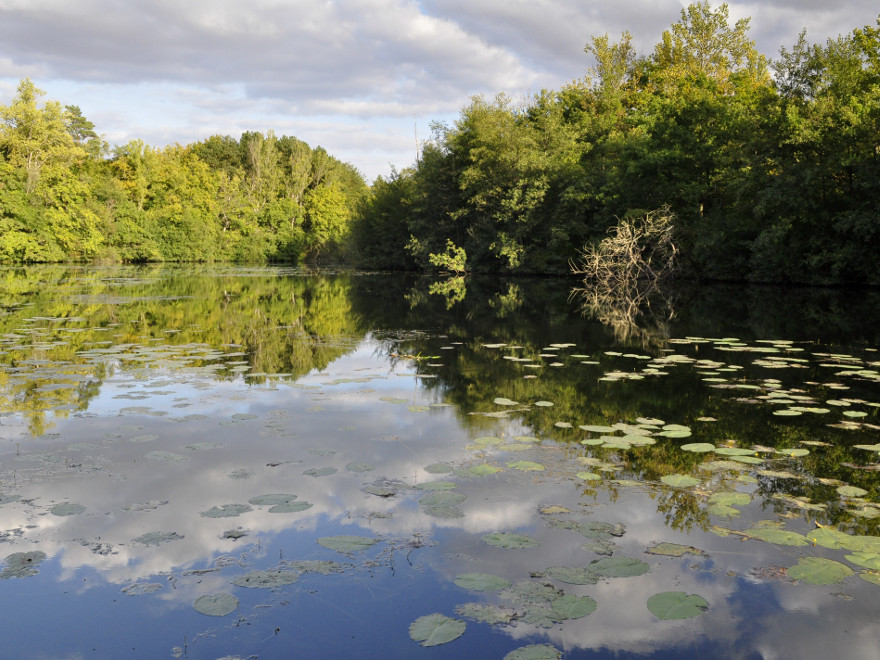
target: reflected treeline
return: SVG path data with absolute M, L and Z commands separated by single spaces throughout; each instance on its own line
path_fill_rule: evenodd
M 601 322 L 584 318 L 577 304 L 567 299 L 572 280 L 470 277 L 440 292 L 434 281 L 410 276 L 266 269 L 157 267 L 96 268 L 35 267 L 0 270 L 0 413 L 22 415 L 34 436 L 46 432 L 51 416 L 86 410 L 105 380 L 118 371 L 160 367 L 215 380 L 246 378 L 255 383 L 274 378 L 295 379 L 314 370 L 322 370 L 370 334 L 387 360 L 411 360 L 434 399 L 454 404 L 462 425 L 477 435 L 501 421 L 615 463 L 624 477 L 653 483 L 666 474 L 699 472 L 711 457 L 681 451 L 679 441 L 621 450 L 581 446 L 585 434 L 578 425 L 628 423 L 645 416 L 693 428 L 693 442 L 777 449 L 824 443 L 784 468 L 790 475 L 759 474 L 757 489 L 777 509 L 830 522 L 851 521 L 861 529 L 876 524 L 869 518 L 852 518 L 852 508 L 839 506 L 833 480 L 861 487 L 876 497 L 880 485 L 867 452 L 852 451 L 853 444 L 875 442 L 879 408 L 867 408 L 866 416 L 853 426 L 830 425 L 825 417 L 780 418 L 761 396 L 773 390 L 800 390 L 819 401 L 842 397 L 870 401 L 877 395 L 874 384 L 848 380 L 845 396 L 830 386 L 833 372 L 811 358 L 797 369 L 771 370 L 757 362 L 760 354 L 711 342 L 683 345 L 658 340 L 665 332 L 674 338 L 693 336 L 811 340 L 803 353 L 866 349 L 861 358 L 879 360 L 878 292 L 869 291 L 858 297 L 836 290 L 778 290 L 720 286 L 678 292 L 673 319 L 645 345 L 636 332 L 625 342 Z M 671 525 L 705 525 L 702 499 L 667 498 Z M 818 513 L 804 508 L 797 499 L 833 503 Z M 708 382 L 719 367 L 733 369 L 721 382 Z M 502 408 L 494 402 L 501 396 L 521 404 Z M 737 476 L 737 472 L 710 473 L 714 481 Z M 661 362 L 673 353 L 686 357 L 683 363 Z
M 352 348 L 365 331 L 350 303 L 350 276 L 345 274 L 308 275 L 297 271 L 161 267 L 96 268 L 30 267 L 0 270 L 0 411 L 24 414 L 34 436 L 47 430 L 46 414 L 64 415 L 75 410 L 85 410 L 105 377 L 117 369 L 133 369 L 154 366 L 202 369 L 197 373 L 217 379 L 237 378 L 246 371 L 256 383 L 270 374 L 292 379 L 325 366 Z

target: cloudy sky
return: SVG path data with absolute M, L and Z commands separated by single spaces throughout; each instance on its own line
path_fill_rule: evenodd
M 677 20 L 685 3 L 678 0 L 247 0 L 0 0 L 0 103 L 9 103 L 21 78 L 28 77 L 47 92 L 47 98 L 78 106 L 112 145 L 139 138 L 154 146 L 193 142 L 214 134 L 239 135 L 248 129 L 294 135 L 356 166 L 368 179 L 413 164 L 417 141 L 427 138 L 432 120 L 451 122 L 472 95 L 505 92 L 515 99 L 580 78 L 591 63 L 582 50 L 591 35 L 631 32 L 641 53 L 650 52 L 664 29 Z M 761 52 L 775 58 L 781 46 L 791 47 L 803 27 L 813 42 L 876 23 L 880 11 L 875 0 L 756 0 L 728 3 L 732 19 L 751 17 L 751 34 Z

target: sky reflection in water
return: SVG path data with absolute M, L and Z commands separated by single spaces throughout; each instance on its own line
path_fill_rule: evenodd
M 739 535 L 721 536 L 718 527 L 741 532 L 762 520 L 805 535 L 819 524 L 859 535 L 877 536 L 877 453 L 853 446 L 879 443 L 874 337 L 856 336 L 850 345 L 810 343 L 738 331 L 744 341 L 680 341 L 706 327 L 666 327 L 645 346 L 621 345 L 540 283 L 499 284 L 494 294 L 481 289 L 449 307 L 420 283 L 376 276 L 305 275 L 289 271 L 82 270 L 6 271 L 0 349 L 2 406 L 0 462 L 0 559 L 24 552 L 46 553 L 34 575 L 0 580 L 8 649 L 18 657 L 283 657 L 295 650 L 305 657 L 500 657 L 522 645 L 549 643 L 569 657 L 780 657 L 880 657 L 875 625 L 880 609 L 880 587 L 856 575 L 832 585 L 795 584 L 784 573 L 802 557 L 819 556 L 847 564 L 848 550 L 778 545 Z M 526 622 L 525 608 L 496 591 L 468 591 L 453 582 L 464 573 L 487 573 L 594 598 L 598 609 L 587 617 L 538 625 Z M 545 574 L 549 566 L 586 566 L 603 557 L 574 526 L 590 522 L 623 523 L 626 533 L 606 539 L 611 556 L 637 558 L 651 567 L 642 575 L 571 586 Z M 507 626 L 468 621 L 463 637 L 426 650 L 407 634 L 413 620 L 435 612 L 457 619 L 456 607 L 474 601 L 519 612 Z M 656 444 L 615 450 L 580 443 L 600 436 L 577 425 L 638 425 L 640 417 L 688 427 L 690 438 L 665 437 L 649 427 Z M 667 590 L 698 594 L 710 604 L 707 612 L 693 619 L 662 621 L 646 609 L 647 597 Z M 697 442 L 753 448 L 761 464 L 706 465 L 729 456 L 684 452 L 679 446 Z M 272 589 L 241 588 L 231 580 L 255 570 L 300 570 L 298 581 Z M 413 485 L 449 480 L 465 501 L 439 510 L 419 504 L 430 492 Z M 712 492 L 748 492 L 753 500 L 729 518 L 706 513 Z M 199 595 L 234 593 L 240 606 L 225 617 L 207 617 L 192 607 Z M 379 539 L 374 547 L 345 555 L 320 546 L 315 539 L 344 534 Z M 310 508 L 282 514 L 248 501 L 265 494 L 291 494 Z M 492 532 L 520 532 L 540 542 L 537 547 L 505 550 L 481 540 Z M 645 551 L 661 540 L 696 547 L 706 556 L 659 557 Z M 688 489 L 663 486 L 658 478 L 675 473 L 694 474 L 701 483 Z M 300 560 L 338 561 L 330 574 L 304 572 Z M 203 515 L 231 503 L 251 508 L 230 518 Z M 785 418 L 773 412 L 797 406 L 828 409 Z M 836 495 L 842 483 L 864 488 L 863 499 Z M 789 458 L 773 450 L 808 447 L 809 456 Z M 482 477 L 461 472 L 476 465 L 499 469 Z M 62 504 L 81 504 L 82 512 L 67 516 Z M 575 476 L 587 469 L 601 475 L 595 482 Z M 386 497 L 370 493 L 380 486 L 396 493 Z

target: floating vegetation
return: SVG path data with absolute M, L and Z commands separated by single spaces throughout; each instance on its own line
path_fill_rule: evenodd
M 294 583 L 299 579 L 299 572 L 288 570 L 255 570 L 232 579 L 232 584 L 236 586 L 248 588 L 259 588 L 272 589 Z
M 149 532 L 133 539 L 132 542 L 146 546 L 159 545 L 163 543 L 179 540 L 181 540 L 186 537 L 175 532 Z
M 34 576 L 38 573 L 37 566 L 47 558 L 46 554 L 40 551 L 32 551 L 28 552 L 18 552 L 10 554 L 5 558 L 3 570 L 0 573 L 0 579 L 21 578 Z
M 455 613 L 460 616 L 482 623 L 491 625 L 508 624 L 512 622 L 517 615 L 516 611 L 492 605 L 487 605 L 479 603 L 469 603 L 456 606 Z
M 820 557 L 801 557 L 796 564 L 788 569 L 788 575 L 793 579 L 811 584 L 824 585 L 840 583 L 855 572 L 843 563 Z
M 50 514 L 61 517 L 72 516 L 83 513 L 86 509 L 83 505 L 76 503 L 63 503 L 53 506 L 50 510 Z
M 236 517 L 244 513 L 250 512 L 254 509 L 249 505 L 232 503 L 213 507 L 206 511 L 200 512 L 200 516 L 210 518 Z
M 322 537 L 317 539 L 316 542 L 323 547 L 344 554 L 348 554 L 361 551 L 368 549 L 377 543 L 378 539 L 368 537 L 353 535 L 339 535 L 330 537 Z
M 521 647 L 512 651 L 504 656 L 503 660 L 560 660 L 563 653 L 551 645 L 547 644 L 535 644 Z
M 466 629 L 466 622 L 454 619 L 438 613 L 421 617 L 410 625 L 409 634 L 411 638 L 426 647 L 435 646 L 451 642 L 463 635 Z
M 703 557 L 708 557 L 707 553 L 692 546 L 684 545 L 668 542 L 660 542 L 646 549 L 646 553 L 656 555 L 674 557 L 681 557 L 685 555 L 691 555 Z
M 487 544 L 498 547 L 512 549 L 520 549 L 536 547 L 540 545 L 539 541 L 531 537 L 517 533 L 507 532 L 497 532 L 482 536 L 482 540 Z
M 466 573 L 458 576 L 454 579 L 454 583 L 462 588 L 477 591 L 500 591 L 511 586 L 510 582 L 504 579 L 494 575 L 483 573 Z
M 317 478 L 329 476 L 334 474 L 338 471 L 335 467 L 329 466 L 318 468 L 313 468 L 303 471 L 303 475 Z
M 235 596 L 225 593 L 219 593 L 217 594 L 203 595 L 196 599 L 193 604 L 194 609 L 203 614 L 211 616 L 224 616 L 233 612 L 239 606 L 239 601 Z
M 651 613 L 661 620 L 675 620 L 691 618 L 704 614 L 708 609 L 709 605 L 707 601 L 699 595 L 693 594 L 689 595 L 680 591 L 672 591 L 655 594 L 647 600 L 647 607 Z

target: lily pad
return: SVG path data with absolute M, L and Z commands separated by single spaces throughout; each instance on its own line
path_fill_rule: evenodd
M 601 480 L 601 476 L 597 474 L 592 472 L 582 471 L 583 472 L 578 472 L 575 476 L 582 480 L 589 481 Z
M 661 482 L 667 485 L 678 488 L 688 488 L 696 485 L 700 483 L 700 480 L 694 477 L 688 475 L 676 474 L 672 474 L 670 475 L 665 475 L 660 478 Z
M 52 507 L 50 511 L 53 515 L 61 517 L 77 515 L 84 512 L 86 510 L 83 505 L 76 503 L 62 503 Z
M 681 557 L 687 554 L 704 557 L 708 556 L 707 553 L 692 546 L 683 545 L 669 542 L 661 542 L 649 547 L 646 551 L 647 554 L 674 557 Z
M 508 464 L 508 467 L 523 471 L 543 471 L 547 468 L 545 466 L 539 463 L 528 461 L 516 461 Z
M 364 550 L 370 548 L 378 542 L 378 539 L 367 537 L 351 535 L 339 535 L 330 537 L 322 537 L 317 539 L 317 543 L 326 548 L 342 553 L 350 553 Z
M 421 617 L 410 625 L 409 632 L 411 638 L 426 647 L 444 644 L 452 641 L 463 635 L 466 629 L 466 622 L 459 620 L 453 619 L 439 613 L 436 613 Z
M 222 593 L 217 594 L 203 595 L 196 599 L 193 604 L 194 609 L 203 614 L 213 616 L 224 616 L 231 613 L 238 607 L 239 601 L 236 597 L 230 594 Z
M 18 552 L 8 555 L 5 559 L 5 565 L 2 571 L 0 571 L 0 579 L 20 578 L 32 576 L 38 574 L 37 566 L 48 557 L 46 554 L 40 551 L 32 551 L 30 552 Z
M 505 579 L 491 574 L 483 573 L 466 573 L 458 576 L 454 579 L 454 583 L 460 587 L 471 590 L 478 591 L 500 591 L 511 586 L 511 583 Z
M 147 546 L 158 545 L 162 543 L 178 540 L 181 540 L 186 537 L 175 532 L 157 532 L 159 531 L 146 533 L 136 538 L 132 539 L 132 542 Z
M 551 609 L 554 615 L 562 619 L 576 619 L 585 617 L 593 613 L 597 609 L 597 604 L 595 600 L 588 596 L 579 596 L 567 594 L 551 602 Z
M 802 546 L 809 545 L 807 538 L 800 534 L 794 532 L 778 529 L 766 527 L 756 527 L 745 530 L 745 534 L 752 538 L 756 538 L 761 540 L 779 545 L 794 546 Z
M 457 484 L 453 482 L 443 481 L 434 481 L 430 482 L 423 482 L 412 487 L 417 490 L 434 491 L 451 490 L 457 488 Z
M 563 653 L 551 645 L 547 644 L 535 644 L 521 647 L 512 651 L 504 656 L 503 660 L 560 660 Z
M 868 552 L 860 551 L 845 556 L 847 560 L 859 566 L 874 570 L 880 570 L 880 552 Z
M 521 549 L 535 547 L 540 545 L 539 541 L 531 537 L 521 534 L 506 532 L 497 532 L 483 536 L 482 540 L 490 545 L 503 548 L 516 549 Z
M 593 562 L 587 567 L 592 571 L 601 577 L 617 578 L 632 577 L 641 575 L 650 571 L 650 565 L 638 559 L 627 557 L 606 557 Z
M 853 574 L 853 570 L 839 562 L 819 557 L 802 557 L 795 566 L 788 569 L 788 575 L 793 579 L 811 584 L 824 585 L 840 583 L 846 578 Z
M 675 620 L 691 618 L 702 615 L 709 607 L 708 602 L 700 596 L 695 594 L 688 595 L 684 592 L 675 591 L 657 593 L 647 600 L 647 606 L 650 612 L 660 619 L 665 620 Z
M 237 586 L 248 588 L 266 588 L 270 589 L 294 583 L 299 579 L 299 575 L 296 571 L 284 570 L 257 570 L 233 578 L 232 583 Z
M 867 494 L 867 490 L 857 487 L 848 485 L 844 485 L 837 488 L 837 492 L 842 496 L 847 497 L 861 497 Z
M 485 605 L 478 603 L 469 603 L 456 606 L 455 613 L 461 616 L 483 623 L 491 625 L 506 624 L 510 623 L 516 616 L 516 611 L 491 605 Z
M 691 452 L 696 453 L 703 453 L 715 451 L 716 447 L 709 443 L 688 443 L 690 444 L 681 445 L 680 449 Z
M 494 398 L 494 402 L 496 405 L 509 406 L 514 406 L 519 405 L 519 402 L 506 398 L 502 397 Z
M 316 477 L 316 478 L 321 477 L 329 476 L 334 474 L 338 471 L 335 467 L 325 466 L 327 467 L 314 468 L 303 471 L 303 475 L 307 476 Z
M 500 468 L 486 464 L 481 464 L 473 466 L 467 468 L 463 468 L 455 471 L 456 475 L 464 477 L 478 477 L 490 475 L 500 472 Z
M 219 506 L 215 506 L 208 510 L 209 511 L 200 512 L 200 516 L 205 517 L 212 518 L 235 517 L 253 510 L 251 506 L 243 504 L 226 504 Z

